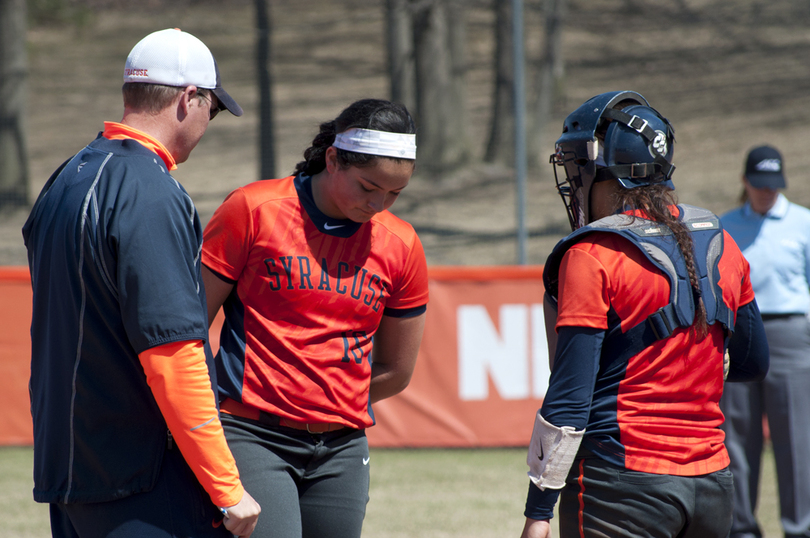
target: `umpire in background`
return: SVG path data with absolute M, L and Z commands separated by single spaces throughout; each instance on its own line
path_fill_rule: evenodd
M 124 71 L 124 115 L 120 123 L 107 122 L 97 138 L 62 165 L 45 184 L 23 229 L 33 287 L 32 356 L 30 388 L 34 433 L 34 500 L 49 503 L 53 537 L 107 537 L 158 538 L 251 535 L 260 507 L 244 489 L 222 431 L 212 386 L 213 360 L 208 343 L 206 300 L 200 274 L 201 226 L 193 204 L 183 187 L 171 175 L 177 164 L 185 161 L 218 111 L 226 109 L 238 117 L 243 110 L 221 87 L 218 69 L 210 51 L 198 38 L 174 28 L 146 35 L 130 52 Z
M 782 156 L 774 147 L 762 146 L 751 149 L 747 156 L 743 179 L 742 206 L 721 217 L 722 224 L 738 244 L 750 265 L 751 281 L 762 316 L 770 350 L 770 370 L 763 381 L 727 384 L 721 402 L 726 421 L 724 427 L 735 485 L 734 519 L 730 537 L 735 538 L 760 538 L 762 533 L 754 515 L 757 501 L 763 440 L 762 416 L 767 415 L 776 464 L 782 525 L 785 537 L 810 537 L 810 395 L 810 323 L 807 316 L 810 306 L 810 210 L 790 202 L 779 190 L 786 188 Z

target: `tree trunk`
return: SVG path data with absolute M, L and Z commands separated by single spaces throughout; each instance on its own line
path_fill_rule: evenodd
M 24 122 L 26 102 L 27 71 L 26 48 L 26 0 L 0 0 L 0 208 L 6 205 L 23 206 L 28 204 L 28 173 L 25 128 Z
M 257 38 L 256 61 L 259 98 L 259 160 L 260 164 L 259 179 L 270 179 L 276 177 L 275 162 L 272 88 L 271 65 L 271 22 L 269 0 L 255 0 L 257 25 Z
M 514 65 L 512 35 L 511 1 L 503 0 L 494 0 L 496 14 L 494 70 L 495 74 L 495 84 L 492 105 L 492 117 L 490 123 L 490 133 L 485 155 L 485 161 L 512 166 L 514 161 L 514 132 L 515 128 L 513 87 L 514 81 Z
M 388 62 L 391 100 L 398 103 L 405 105 L 413 115 L 416 110 L 416 83 L 412 10 L 408 0 L 387 0 L 386 10 Z
M 445 144 L 444 135 L 444 123 L 447 100 L 450 86 L 450 58 L 446 47 L 447 33 L 444 1 L 437 0 L 415 14 L 415 39 L 417 86 L 417 106 L 419 158 L 420 166 L 434 172 L 439 172 L 443 169 Z
M 465 0 L 450 0 L 447 7 L 449 48 L 450 56 L 450 86 L 448 107 L 445 122 L 445 135 L 446 139 L 445 160 L 453 166 L 461 163 L 470 157 L 470 140 L 468 134 L 469 123 L 466 108 L 466 73 L 467 69 L 466 48 L 466 19 L 464 6 Z
M 414 16 L 414 35 L 416 57 L 417 103 L 417 142 L 419 146 L 419 166 L 435 173 L 440 173 L 460 164 L 468 154 L 464 129 L 466 125 L 466 112 L 463 88 L 465 64 L 463 55 L 464 19 L 460 14 L 461 6 L 451 5 L 451 0 L 435 0 L 423 3 Z
M 565 0 L 544 0 L 543 8 L 545 21 L 544 39 L 544 50 L 538 70 L 537 93 L 534 108 L 533 120 L 528 138 L 529 147 L 539 149 L 528 154 L 532 166 L 541 166 L 547 163 L 547 157 L 553 152 L 553 148 L 543 140 L 543 133 L 550 119 L 553 108 L 560 96 L 564 94 L 564 61 L 562 51 L 562 33 L 565 11 Z

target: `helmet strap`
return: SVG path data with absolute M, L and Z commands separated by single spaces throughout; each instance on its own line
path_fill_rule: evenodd
M 638 178 L 649 178 L 656 182 L 663 182 L 670 179 L 675 167 L 662 158 L 657 156 L 654 163 L 638 163 L 619 165 L 601 168 L 596 173 L 595 182 L 625 178 L 633 179 Z M 661 159 L 663 163 L 657 162 Z
M 612 108 L 607 108 L 602 113 L 602 117 L 619 122 L 640 133 L 646 139 L 648 143 L 652 142 L 656 136 L 656 131 L 649 126 L 647 121 L 637 116 L 629 114 L 621 110 Z M 671 135 L 674 140 L 674 130 L 668 120 L 656 113 L 666 125 L 669 131 L 666 135 Z
M 670 180 L 675 167 L 659 154 L 655 154 L 653 163 L 640 163 L 610 166 L 599 170 L 596 177 L 597 181 L 622 178 L 641 178 L 662 175 L 660 182 Z M 603 110 L 602 117 L 621 123 L 634 130 L 644 137 L 649 146 L 658 134 L 649 126 L 647 121 L 637 116 L 628 114 L 619 109 L 610 108 Z M 674 137 L 674 131 L 668 121 L 659 115 L 666 125 L 669 131 L 666 135 Z

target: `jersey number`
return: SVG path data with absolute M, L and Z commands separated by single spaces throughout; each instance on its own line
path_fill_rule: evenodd
M 363 357 L 363 349 L 362 347 L 367 340 L 367 336 L 365 331 L 344 331 L 342 333 L 344 349 L 344 354 L 342 358 L 342 362 L 348 362 L 353 358 L 356 364 L 361 364 Z

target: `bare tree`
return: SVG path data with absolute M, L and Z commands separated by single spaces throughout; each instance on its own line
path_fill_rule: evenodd
M 387 0 L 387 6 L 386 13 L 388 62 L 391 99 L 406 106 L 410 111 L 415 112 L 416 108 L 416 87 L 413 18 L 409 0 Z
M 512 13 L 511 2 L 504 0 L 494 0 L 494 7 L 496 14 L 494 67 L 495 75 L 492 103 L 492 115 L 490 123 L 490 132 L 484 159 L 488 162 L 495 162 L 511 166 L 514 161 L 515 121 L 514 112 L 514 58 L 512 38 Z
M 387 7 L 389 37 L 388 41 L 392 98 L 407 105 L 417 120 L 420 168 L 439 173 L 461 163 L 469 156 L 469 143 L 466 134 L 466 106 L 464 77 L 466 73 L 465 44 L 465 18 L 461 0 L 388 0 Z
M 464 4 L 466 0 L 450 0 L 447 5 L 448 27 L 448 44 L 450 55 L 450 102 L 447 116 L 445 120 L 446 126 L 446 161 L 450 164 L 457 165 L 470 157 L 470 141 L 467 135 L 469 126 L 466 108 L 467 101 L 466 82 L 467 63 L 466 52 L 466 40 L 467 36 Z
M 271 64 L 271 22 L 269 0 L 255 0 L 257 27 L 257 37 L 256 64 L 260 106 L 259 125 L 259 158 L 260 162 L 259 179 L 267 179 L 276 177 L 275 170 L 275 149 L 273 115 Z
M 537 71 L 537 90 L 534 101 L 532 119 L 527 137 L 529 148 L 543 148 L 542 133 L 549 121 L 554 104 L 564 92 L 564 62 L 562 50 L 562 31 L 566 8 L 565 0 L 543 0 L 543 12 L 545 20 L 544 31 L 544 50 Z M 533 160 L 532 165 L 545 165 L 544 157 L 552 152 L 550 148 L 548 152 L 538 151 L 529 151 L 529 158 Z
M 26 35 L 26 0 L 0 0 L 0 207 L 7 205 L 23 206 L 27 204 L 28 184 L 27 152 L 25 141 L 24 115 L 27 80 Z

